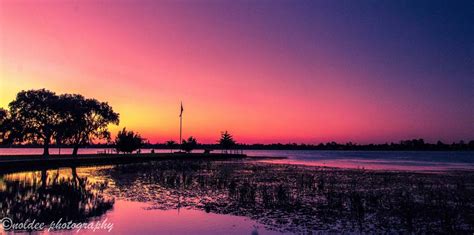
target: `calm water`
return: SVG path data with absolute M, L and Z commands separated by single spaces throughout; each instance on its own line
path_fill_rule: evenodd
M 67 234 L 231 234 L 279 234 L 278 232 L 265 229 L 264 225 L 243 216 L 211 213 L 191 207 L 173 205 L 173 201 L 169 200 L 169 207 L 157 209 L 157 205 L 163 206 L 168 203 L 159 203 L 147 197 L 149 187 L 148 183 L 133 182 L 138 175 L 147 173 L 144 171 L 137 171 L 131 176 L 114 178 L 112 166 L 100 167 L 63 168 L 56 170 L 26 172 L 0 175 L 0 218 L 9 217 L 16 223 L 34 219 L 38 223 L 43 222 L 51 227 L 51 223 L 61 221 L 63 225 L 70 221 L 74 223 L 84 223 L 104 225 L 95 230 L 87 229 L 54 229 L 48 230 L 48 226 L 39 232 L 45 234 L 55 234 L 59 232 Z M 155 193 L 164 192 L 164 196 L 172 198 L 173 194 L 172 188 L 154 182 L 156 189 Z M 128 191 L 130 181 L 141 190 L 135 193 L 135 189 Z M 0 232 L 4 227 L 0 225 Z M 15 232 L 27 232 L 19 230 Z
M 458 170 L 474 170 L 474 151 L 379 151 L 262 151 L 249 151 L 245 153 L 254 156 L 283 156 L 288 158 L 283 160 L 270 160 L 275 163 L 298 164 L 346 168 L 359 168 L 379 170 L 435 171 Z
M 447 174 L 330 169 L 294 165 L 272 164 L 249 160 L 212 161 L 204 160 L 166 160 L 144 163 L 91 167 L 77 167 L 4 174 L 0 174 L 0 219 L 4 228 L 9 222 L 1 218 L 9 217 L 13 223 L 23 223 L 29 220 L 55 227 L 51 223 L 78 223 L 90 225 L 94 228 L 100 225 L 97 230 L 81 229 L 78 234 L 265 234 L 326 232 L 367 233 L 430 233 L 452 234 L 460 233 L 471 234 L 474 230 L 474 187 L 474 172 L 451 172 Z M 53 229 L 52 234 L 62 233 L 77 234 L 77 229 L 69 230 L 60 228 Z
M 277 150 L 246 150 L 243 152 L 250 156 L 285 157 L 288 159 L 276 160 L 265 160 L 266 162 L 292 164 L 299 164 L 331 167 L 352 168 L 358 168 L 382 170 L 401 170 L 432 171 L 459 170 L 474 170 L 474 152 L 470 151 L 435 151 L 431 152 L 423 151 L 307 151 L 293 150 L 289 151 Z M 0 155 L 42 154 L 42 149 L 38 148 L 0 148 Z M 90 148 L 88 149 L 80 149 L 78 154 L 94 154 L 107 149 Z M 73 149 L 61 149 L 61 154 L 71 154 Z M 50 149 L 50 154 L 59 154 L 59 149 Z M 142 153 L 149 153 L 152 149 L 142 149 Z M 170 152 L 170 150 L 155 150 L 155 152 Z M 203 150 L 196 150 L 197 153 Z

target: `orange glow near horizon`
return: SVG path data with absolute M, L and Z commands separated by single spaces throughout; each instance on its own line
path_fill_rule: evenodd
M 205 15 L 203 7 L 196 10 L 179 5 L 167 4 L 157 7 L 139 7 L 131 3 L 115 5 L 111 2 L 78 4 L 49 2 L 42 4 L 26 1 L 22 4 L 14 1 L 5 1 L 0 4 L 0 37 L 1 43 L 0 76 L 0 107 L 6 108 L 20 90 L 45 88 L 58 93 L 78 93 L 107 102 L 120 114 L 120 125 L 111 127 L 113 133 L 124 127 L 138 132 L 153 143 L 179 138 L 179 105 L 182 100 L 184 106 L 183 137 L 194 136 L 202 143 L 214 143 L 219 137 L 220 132 L 227 130 L 232 133 L 238 142 L 251 143 L 293 142 L 316 143 L 331 141 L 364 143 L 394 141 L 410 138 L 424 138 L 430 141 L 438 140 L 453 141 L 472 136 L 473 125 L 466 127 L 470 115 L 458 117 L 449 104 L 419 99 L 416 91 L 393 86 L 388 82 L 377 78 L 385 71 L 368 62 L 366 67 L 354 67 L 341 62 L 346 56 L 323 47 L 315 52 L 307 52 L 297 46 L 302 43 L 297 37 L 294 46 L 288 46 L 282 42 L 281 32 L 264 32 L 266 25 L 263 21 L 251 28 L 244 28 L 247 22 L 236 22 L 221 16 L 212 8 Z

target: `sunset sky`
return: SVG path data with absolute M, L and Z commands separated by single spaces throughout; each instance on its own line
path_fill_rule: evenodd
M 433 142 L 439 139 L 446 142 L 474 139 L 474 1 L 367 1 L 266 0 L 208 1 L 144 1 L 0 0 L 0 107 L 6 108 L 20 90 L 44 88 L 60 93 L 78 93 L 108 102 L 121 117 L 120 126 L 110 127 L 114 133 L 122 127 L 135 130 L 153 143 L 173 139 L 177 141 L 179 136 L 179 105 L 182 100 L 184 106 L 183 136 L 196 136 L 198 142 L 215 143 L 221 131 L 229 130 L 238 142 L 253 143 L 290 142 L 305 143 L 336 142 L 381 143 L 410 138 L 421 138 Z

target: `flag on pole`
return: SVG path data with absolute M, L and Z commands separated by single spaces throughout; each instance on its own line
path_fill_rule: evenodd
M 181 103 L 180 116 L 178 117 L 182 117 L 182 114 L 184 110 L 183 108 L 182 101 Z

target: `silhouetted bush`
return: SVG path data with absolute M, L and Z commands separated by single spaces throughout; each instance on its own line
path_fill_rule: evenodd
M 117 136 L 115 140 L 116 148 L 117 152 L 120 152 L 131 153 L 136 150 L 140 148 L 143 144 L 143 140 L 139 134 L 135 133 L 132 131 L 127 131 L 124 127 L 123 130 L 118 132 Z
M 190 136 L 187 140 L 182 140 L 181 149 L 188 153 L 189 153 L 197 147 L 197 141 L 194 137 Z
M 169 140 L 166 142 L 166 146 L 170 149 L 171 153 L 176 146 L 176 142 L 173 140 Z

